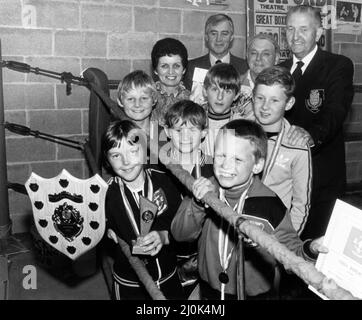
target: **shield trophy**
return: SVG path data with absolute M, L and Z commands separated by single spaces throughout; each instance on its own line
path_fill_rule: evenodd
M 132 254 L 137 255 L 149 255 L 151 252 L 144 252 L 143 248 L 139 244 L 140 239 L 149 233 L 157 213 L 158 208 L 156 204 L 141 195 L 139 199 L 140 209 L 140 234 L 137 240 L 133 240 L 132 250 Z
M 36 228 L 40 235 L 47 243 L 73 260 L 94 247 L 102 238 L 105 231 L 105 197 L 108 186 L 106 182 L 97 174 L 88 179 L 79 179 L 74 177 L 64 169 L 59 175 L 50 179 L 42 178 L 33 172 L 25 184 L 32 206 L 33 215 Z

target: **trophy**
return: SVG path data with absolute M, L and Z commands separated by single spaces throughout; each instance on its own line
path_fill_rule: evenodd
M 132 254 L 137 255 L 147 255 L 151 253 L 147 251 L 147 253 L 143 251 L 144 249 L 139 244 L 140 237 L 143 237 L 149 233 L 150 229 L 155 218 L 157 213 L 158 209 L 157 205 L 153 203 L 153 202 L 142 196 L 141 195 L 139 199 L 140 209 L 140 234 L 137 240 L 133 240 L 132 243 L 133 243 L 132 250 Z

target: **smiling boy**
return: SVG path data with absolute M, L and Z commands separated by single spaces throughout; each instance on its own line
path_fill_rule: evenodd
M 257 77 L 255 81 L 254 94 L 254 112 L 257 122 L 261 125 L 268 135 L 268 154 L 264 171 L 263 172 L 263 182 L 279 196 L 285 205 L 290 211 L 291 219 L 294 227 L 300 236 L 307 221 L 309 212 L 311 199 L 312 171 L 312 165 L 310 148 L 305 143 L 300 142 L 295 145 L 291 145 L 287 138 L 287 133 L 292 125 L 284 118 L 284 113 L 292 108 L 295 101 L 293 96 L 294 86 L 294 81 L 292 76 L 287 69 L 277 66 L 273 66 L 262 71 Z
M 182 288 L 176 271 L 176 257 L 169 234 L 170 223 L 181 201 L 180 193 L 169 179 L 165 173 L 151 169 L 145 169 L 146 149 L 144 134 L 140 128 L 130 120 L 111 122 L 104 136 L 103 147 L 106 165 L 112 169 L 114 176 L 108 182 L 109 186 L 106 196 L 106 211 L 108 235 L 117 243 L 117 236 L 132 246 L 134 240 L 138 240 L 139 246 L 144 253 L 143 259 L 146 269 L 166 297 L 170 299 L 180 299 L 184 297 Z M 115 247 L 113 274 L 113 290 L 112 295 L 113 299 L 147 299 L 151 298 L 119 246 Z M 142 223 L 146 223 L 141 210 L 141 197 L 145 198 L 157 208 L 155 213 L 148 211 L 143 212 L 154 214 L 148 234 L 142 234 Z
M 282 202 L 275 193 L 263 184 L 258 177 L 264 166 L 267 150 L 267 137 L 261 126 L 252 121 L 239 119 L 231 121 L 221 128 L 217 137 L 215 147 L 214 172 L 215 178 L 208 179 L 201 177 L 193 182 L 193 195 L 197 200 L 201 200 L 207 192 L 213 192 L 237 213 L 263 226 L 263 230 L 271 233 L 291 250 L 307 259 L 313 259 L 305 254 L 311 250 L 314 255 L 323 250 L 317 240 L 302 242 L 295 231 L 291 223 L 290 216 Z M 235 250 L 238 240 L 238 235 L 236 230 L 210 208 L 206 208 L 198 201 L 186 196 L 179 208 L 171 226 L 171 232 L 177 241 L 188 241 L 199 238 L 198 252 L 200 257 L 198 267 L 201 279 L 201 292 L 204 299 L 236 299 L 237 285 L 237 255 Z M 259 299 L 269 299 L 276 298 L 273 285 L 276 269 L 276 262 L 266 250 L 249 243 L 244 249 L 245 261 L 245 290 L 248 298 Z
M 197 178 L 201 175 L 207 177 L 213 176 L 212 159 L 204 154 L 200 149 L 201 140 L 206 136 L 207 132 L 208 119 L 205 111 L 201 106 L 190 100 L 181 100 L 173 105 L 166 113 L 165 118 L 165 130 L 170 140 L 168 144 L 163 146 L 164 152 L 174 161 L 178 163 L 194 177 Z M 197 262 L 197 240 L 190 242 L 180 242 L 176 243 L 176 250 L 178 258 L 179 272 L 180 278 L 188 295 L 196 284 L 198 279 Z M 191 195 L 189 191 L 178 181 L 174 181 L 183 196 Z
M 231 111 L 232 103 L 238 99 L 241 81 L 239 74 L 231 64 L 219 63 L 210 68 L 206 75 L 204 82 L 203 94 L 208 103 L 203 106 L 207 111 L 209 127 L 207 136 L 201 146 L 204 153 L 212 157 L 214 154 L 214 145 L 216 137 L 220 128 L 234 118 L 238 118 L 237 114 L 233 115 Z
M 157 101 L 155 96 L 157 95 L 155 85 L 151 77 L 141 70 L 136 70 L 126 75 L 118 86 L 118 103 L 124 110 L 125 114 L 139 126 L 143 129 L 146 134 L 149 135 L 151 125 L 150 116 L 151 118 L 151 113 Z

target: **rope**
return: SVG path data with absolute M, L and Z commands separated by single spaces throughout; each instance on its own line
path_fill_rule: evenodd
M 167 300 L 163 294 L 156 285 L 146 269 L 142 261 L 137 257 L 132 255 L 130 251 L 129 246 L 125 241 L 118 237 L 117 238 L 118 242 L 124 254 L 128 259 L 131 265 L 153 300 Z
M 204 196 L 203 201 L 209 205 L 214 211 L 225 219 L 238 230 L 266 250 L 278 261 L 283 264 L 285 268 L 292 271 L 306 283 L 312 286 L 330 299 L 339 300 L 357 300 L 350 292 L 338 286 L 334 279 L 329 279 L 316 269 L 313 263 L 309 262 L 298 256 L 281 243 L 273 236 L 268 234 L 248 221 L 240 218 L 233 210 L 218 198 L 216 193 L 209 192 Z M 191 175 L 178 164 L 172 162 L 170 158 L 161 150 L 159 156 L 160 160 L 172 173 L 176 177 L 191 191 L 194 179 Z

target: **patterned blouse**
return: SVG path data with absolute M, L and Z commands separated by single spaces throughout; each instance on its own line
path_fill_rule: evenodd
M 157 103 L 151 115 L 151 121 L 158 121 L 160 125 L 164 126 L 164 117 L 167 111 L 172 105 L 178 101 L 183 100 L 188 100 L 190 96 L 190 91 L 184 86 L 182 82 L 179 84 L 175 93 L 169 94 L 163 90 L 159 81 L 156 82 L 157 98 Z

